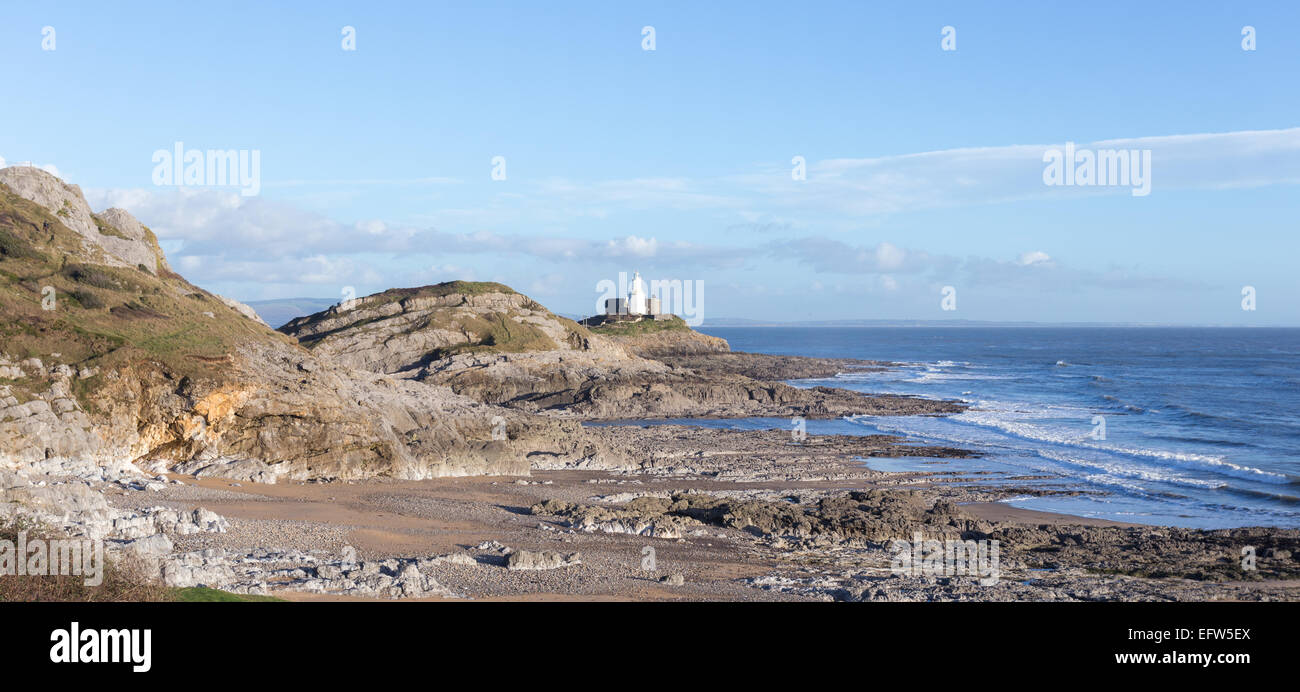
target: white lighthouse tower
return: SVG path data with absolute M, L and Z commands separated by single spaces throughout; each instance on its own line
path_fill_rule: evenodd
M 639 272 L 636 272 L 629 288 L 628 299 L 628 312 L 632 315 L 644 315 L 649 314 L 647 295 L 645 289 L 644 283 L 641 278 Z

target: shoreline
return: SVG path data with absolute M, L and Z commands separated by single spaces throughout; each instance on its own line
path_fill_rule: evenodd
M 605 467 L 534 469 L 528 477 L 470 476 L 411 481 L 384 479 L 266 484 L 176 475 L 161 495 L 118 494 L 113 504 L 165 503 L 183 508 L 203 506 L 229 520 L 229 532 L 178 537 L 176 551 L 225 551 L 228 559 L 269 547 L 336 555 L 351 545 L 363 561 L 417 560 L 441 590 L 402 598 L 501 600 L 1300 600 L 1300 575 L 1289 555 L 1300 550 L 1300 531 L 1268 528 L 1206 531 L 1139 525 L 1017 508 L 994 501 L 987 489 L 952 485 L 942 472 L 878 472 L 855 460 L 860 453 L 889 454 L 905 448 L 897 437 L 819 437 L 806 447 L 786 444 L 786 432 L 709 430 L 680 426 L 619 429 L 629 447 L 652 451 L 635 464 Z M 980 534 L 1001 542 L 1001 579 L 991 586 L 963 577 L 939 578 L 891 573 L 889 541 L 909 540 L 915 530 L 932 537 Z M 290 585 L 250 590 L 295 600 L 318 601 L 389 599 L 392 593 L 332 589 L 309 576 Z M 1245 540 L 1259 544 L 1261 572 L 1253 578 L 1228 564 Z M 506 568 L 513 551 L 547 556 L 559 563 L 533 572 Z M 673 503 L 721 503 L 718 510 L 662 510 Z M 653 570 L 641 569 L 647 548 L 658 558 Z
M 170 586 L 199 586 L 304 601 L 380 600 L 804 601 L 935 600 L 1300 600 L 1300 529 L 1250 528 L 1208 531 L 1129 523 L 1014 507 L 1000 501 L 1012 497 L 1081 494 L 1039 482 L 1051 475 L 1005 476 L 962 468 L 961 460 L 982 457 L 978 450 L 931 444 L 892 434 L 820 434 L 799 438 L 782 428 L 740 430 L 692 425 L 688 420 L 726 416 L 678 415 L 682 422 L 661 423 L 624 415 L 620 425 L 576 412 L 582 435 L 568 434 L 595 452 L 565 457 L 524 445 L 529 461 L 525 475 L 452 475 L 420 481 L 388 478 L 287 480 L 270 483 L 174 472 L 140 480 L 134 467 L 80 479 L 107 507 L 87 521 L 137 528 L 114 544 L 153 563 Z M 921 533 L 925 541 L 990 546 L 991 573 L 898 571 L 898 545 Z M 691 377 L 710 367 L 762 369 L 768 376 L 842 366 L 845 359 L 761 358 L 735 355 L 698 360 L 677 376 Z M 913 415 L 941 415 L 947 411 L 916 409 L 907 399 L 823 388 L 808 395 Z M 874 470 L 864 460 L 922 458 L 950 466 L 892 471 Z M 27 479 L 26 486 L 60 498 L 66 480 Z M 1258 565 L 1241 562 L 1243 548 L 1258 553 Z M 748 388 L 770 386 L 767 380 L 749 380 Z

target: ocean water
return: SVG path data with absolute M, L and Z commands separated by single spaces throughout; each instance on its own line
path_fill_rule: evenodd
M 834 421 L 808 421 L 808 434 L 883 432 L 977 450 L 984 456 L 975 460 L 906 459 L 863 462 L 882 470 L 944 470 L 969 474 L 969 481 L 1028 484 L 1079 494 L 1013 498 L 1009 505 L 1132 522 L 1206 528 L 1253 526 L 1300 527 L 1300 329 L 1130 328 L 705 328 L 700 331 L 725 338 L 738 351 L 896 361 L 904 365 L 884 373 L 848 372 L 831 379 L 794 381 L 795 386 L 829 385 L 865 392 L 897 393 L 968 402 L 972 410 L 947 417 L 858 417 Z M 788 419 L 695 422 L 728 427 L 790 427 Z

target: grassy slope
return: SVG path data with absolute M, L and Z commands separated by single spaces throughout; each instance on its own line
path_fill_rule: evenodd
M 436 310 L 427 318 L 404 329 L 403 334 L 429 329 L 458 332 L 466 336 L 467 343 L 435 350 L 429 356 L 438 359 L 461 353 L 515 353 L 556 350 L 559 346 L 546 332 L 534 325 L 515 318 L 523 316 L 515 310 L 469 312 L 451 307 Z M 423 297 L 471 296 L 492 294 L 517 295 L 516 291 L 500 283 L 484 282 L 452 281 L 423 287 L 391 289 L 362 299 L 362 306 L 369 308 L 400 300 Z M 525 306 L 530 310 L 545 313 L 565 328 L 573 344 L 591 334 L 587 329 L 568 319 L 549 313 L 544 306 L 530 300 Z M 379 317 L 351 323 L 343 330 L 388 329 L 387 318 Z M 310 348 L 339 330 L 303 338 L 303 345 Z M 311 317 L 302 324 L 311 324 Z
M 673 315 L 670 319 L 662 320 L 653 320 L 645 319 L 635 322 L 612 322 L 589 328 L 591 332 L 602 335 L 618 337 L 623 336 L 637 336 L 661 332 L 676 331 L 692 331 L 683 319 Z
M 177 375 L 215 375 L 218 365 L 237 343 L 246 339 L 282 338 L 224 305 L 219 299 L 165 270 L 156 275 L 142 268 L 105 267 L 100 249 L 84 249 L 80 237 L 43 208 L 12 193 L 8 187 L 0 183 L 0 354 L 19 359 L 34 357 L 78 367 L 112 366 L 144 359 L 156 361 Z M 46 286 L 55 290 L 55 310 L 41 309 Z M 25 383 L 0 381 L 22 390 Z
M 238 594 L 205 587 L 173 588 L 172 595 L 174 600 L 178 602 L 284 602 L 284 599 L 268 596 Z
M 517 294 L 514 290 L 503 284 L 492 282 L 484 282 L 462 281 L 457 280 L 427 286 L 411 288 L 398 288 L 390 289 L 363 299 L 367 304 L 375 304 L 416 297 L 444 297 L 450 295 L 482 295 L 496 293 L 508 295 Z

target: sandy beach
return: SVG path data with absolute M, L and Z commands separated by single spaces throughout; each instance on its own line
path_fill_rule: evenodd
M 1230 532 L 1186 532 L 1020 509 L 995 501 L 1029 489 L 950 483 L 951 471 L 886 473 L 865 468 L 858 455 L 898 453 L 900 440 L 889 438 L 816 438 L 791 446 L 786 430 L 755 433 L 670 426 L 620 426 L 596 429 L 634 448 L 640 445 L 656 451 L 637 468 L 535 470 L 529 477 L 456 477 L 417 481 L 379 480 L 265 484 L 170 474 L 171 484 L 152 494 L 124 491 L 109 495 L 110 503 L 125 508 L 162 504 L 182 511 L 202 507 L 228 519 L 228 531 L 177 536 L 175 551 L 223 550 L 235 554 L 271 548 L 338 556 L 351 547 L 362 561 L 441 558 L 428 570 L 446 592 L 413 600 L 617 600 L 658 601 L 857 600 L 861 598 L 900 600 L 1067 600 L 1080 599 L 1293 600 L 1300 596 L 1293 580 L 1193 578 L 1208 566 L 1229 561 L 1231 547 L 1245 539 Z M 990 586 L 962 576 L 912 576 L 891 571 L 889 542 L 874 536 L 761 529 L 738 522 L 692 522 L 662 536 L 625 534 L 637 526 L 579 521 L 538 511 L 539 503 L 568 503 L 572 506 L 623 511 L 638 498 L 708 496 L 813 509 L 824 499 L 871 491 L 917 494 L 923 506 L 948 501 L 983 530 L 1003 537 L 999 580 Z M 343 594 L 270 579 L 265 592 L 291 600 L 390 600 L 391 594 Z M 521 572 L 508 568 L 506 555 L 513 551 L 580 555 L 580 564 Z M 1114 533 L 1075 555 L 1050 549 L 1050 543 L 1068 543 L 1082 531 Z M 1156 579 L 1142 572 L 1153 559 L 1173 572 Z M 1297 532 L 1273 531 L 1270 538 L 1294 546 Z M 1132 575 L 1106 567 L 1117 558 L 1132 566 Z M 1023 534 L 1025 546 L 1005 540 Z M 1166 554 L 1142 557 L 1155 548 Z M 932 530 L 922 519 L 916 530 Z

